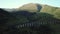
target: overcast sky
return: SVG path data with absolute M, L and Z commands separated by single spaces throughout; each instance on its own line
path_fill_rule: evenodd
M 53 6 L 60 7 L 60 0 L 0 0 L 0 8 L 18 8 L 20 6 L 25 5 L 23 4 L 34 3 L 45 4 Z

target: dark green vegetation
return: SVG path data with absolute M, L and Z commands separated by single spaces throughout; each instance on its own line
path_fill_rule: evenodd
M 2 16 L 0 17 L 1 19 L 0 19 L 0 25 L 1 27 L 0 27 L 0 34 L 52 34 L 52 33 L 55 33 L 57 31 L 54 28 L 52 28 L 52 25 L 59 24 L 60 23 L 60 20 L 53 17 L 54 16 L 47 13 L 42 13 L 41 11 L 39 14 L 38 12 L 28 12 L 28 11 L 24 11 L 24 10 L 23 11 L 16 11 L 16 12 L 8 12 L 2 9 L 0 10 L 0 16 Z M 19 25 L 26 24 L 26 23 L 33 23 L 35 25 L 30 27 L 20 27 L 18 28 Z M 37 27 L 36 25 L 38 25 Z M 39 23 L 41 23 L 39 24 Z M 6 16 L 5 15 L 6 15 Z M 42 24 L 41 24 L 42 23 Z M 18 25 L 18 26 L 17 25 Z M 17 27 L 16 27 L 17 26 Z

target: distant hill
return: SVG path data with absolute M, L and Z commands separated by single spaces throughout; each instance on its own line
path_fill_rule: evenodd
M 1 8 L 9 12 L 16 11 L 18 10 L 15 8 L 11 9 L 7 8 Z
M 26 4 L 21 7 L 18 8 L 18 10 L 27 10 L 31 12 L 35 12 L 41 9 L 43 7 L 41 6 L 37 4 L 38 5 L 31 3 L 30 4 Z
M 59 20 L 60 18 L 60 8 L 58 7 L 54 7 L 52 6 L 39 4 L 29 3 L 30 4 L 26 4 L 18 8 L 18 10 L 26 10 L 32 12 L 41 12 L 48 13 L 54 15 L 54 17 L 58 18 Z

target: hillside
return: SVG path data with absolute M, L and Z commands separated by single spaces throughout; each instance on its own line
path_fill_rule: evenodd
M 59 20 L 60 18 L 60 11 L 59 13 L 60 9 L 59 7 L 52 7 L 52 6 L 39 4 L 29 3 L 30 4 L 26 4 L 18 8 L 18 10 L 26 10 L 32 12 L 41 12 L 48 13 L 54 15 L 54 17 L 58 18 Z
M 37 4 L 29 3 L 31 4 L 22 5 L 24 6 L 17 8 L 19 9 L 0 9 L 0 21 L 1 23 L 0 24 L 2 23 L 4 25 L 0 25 L 0 26 L 1 26 L 0 29 L 4 34 L 7 33 L 8 34 L 18 34 L 16 33 L 21 34 L 28 34 L 26 33 L 30 34 L 52 34 L 53 33 L 60 34 L 60 12 L 59 14 L 60 8 L 56 7 L 54 7 L 46 5 Z M 6 23 L 5 24 L 5 22 L 6 22 Z M 8 33 L 8 32 L 9 32 L 10 33 Z M 44 33 L 42 33 L 42 32 L 43 32 Z
M 56 7 L 49 6 L 47 5 L 43 5 L 41 11 L 40 12 L 48 13 L 54 15 L 54 17 L 58 18 L 59 20 L 60 18 L 60 8 Z

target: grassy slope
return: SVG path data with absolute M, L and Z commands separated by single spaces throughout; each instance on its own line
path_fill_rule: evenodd
M 58 18 L 59 20 L 60 18 L 60 8 L 56 7 L 49 6 L 47 5 L 43 5 L 41 11 L 39 12 L 43 12 L 48 13 L 54 15 L 54 17 Z
M 32 11 L 36 12 L 37 10 L 37 8 L 35 4 L 31 3 L 30 4 L 26 4 L 18 8 L 18 10 L 27 10 L 31 12 L 34 12 Z

